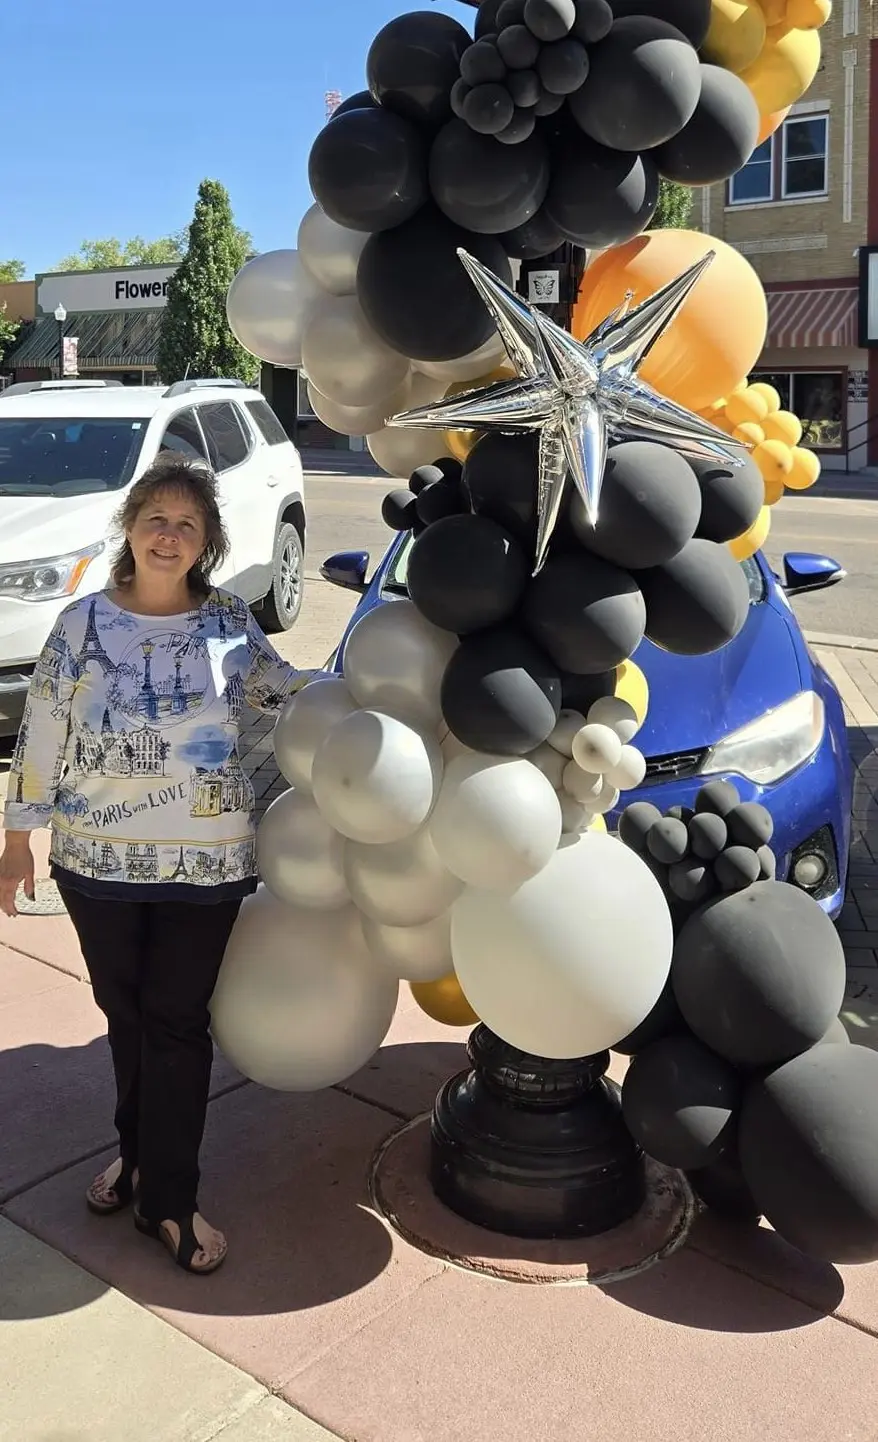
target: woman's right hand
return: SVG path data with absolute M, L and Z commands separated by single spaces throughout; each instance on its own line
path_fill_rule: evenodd
M 35 884 L 33 855 L 31 850 L 29 833 L 7 833 L 4 849 L 0 858 L 0 911 L 11 917 L 18 915 L 15 903 L 15 898 L 19 885 L 23 882 L 26 896 L 33 900 Z

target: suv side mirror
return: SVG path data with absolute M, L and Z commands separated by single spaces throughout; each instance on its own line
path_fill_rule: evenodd
M 837 561 L 827 556 L 810 553 L 788 553 L 783 557 L 784 575 L 784 591 L 790 596 L 821 590 L 841 582 L 847 574 Z
M 349 551 L 335 554 L 327 559 L 320 568 L 320 573 L 323 578 L 336 586 L 362 594 L 366 592 L 366 576 L 370 559 L 370 553 L 365 551 Z

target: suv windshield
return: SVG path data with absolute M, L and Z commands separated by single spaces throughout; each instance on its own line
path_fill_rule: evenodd
M 147 424 L 143 419 L 115 417 L 78 419 L 69 417 L 55 418 L 41 416 L 32 418 L 0 417 L 0 495 L 41 495 L 64 496 L 117 490 L 125 486 L 131 478 L 141 447 Z

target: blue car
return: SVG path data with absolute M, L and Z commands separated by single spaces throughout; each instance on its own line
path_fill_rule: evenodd
M 715 654 L 693 658 L 669 654 L 644 639 L 634 658 L 645 674 L 650 688 L 649 714 L 636 743 L 648 760 L 647 776 L 637 795 L 664 810 L 678 804 L 691 806 L 699 789 L 710 776 L 731 779 L 744 799 L 759 801 L 769 808 L 776 824 L 772 844 L 778 859 L 778 874 L 808 892 L 833 918 L 840 912 L 846 889 L 851 830 L 853 776 L 842 704 L 837 689 L 808 646 L 789 603 L 789 596 L 830 586 L 845 578 L 843 569 L 828 557 L 797 553 L 785 556 L 783 583 L 761 553 L 742 563 L 750 589 L 749 619 L 735 640 Z M 375 606 L 406 595 L 407 561 L 413 541 L 410 531 L 396 537 L 368 583 L 369 552 L 343 552 L 328 559 L 321 569 L 324 579 L 362 595 L 334 659 L 335 670 L 343 671 L 346 640 L 358 619 Z M 627 804 L 635 798 L 629 791 L 622 800 Z

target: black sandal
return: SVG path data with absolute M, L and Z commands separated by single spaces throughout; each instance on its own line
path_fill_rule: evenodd
M 91 1183 L 86 1192 L 85 1197 L 87 1207 L 94 1215 L 105 1216 L 115 1214 L 124 1210 L 131 1205 L 136 1196 L 138 1181 L 137 1167 L 131 1167 L 120 1158 L 112 1164 Z M 109 1174 L 117 1165 L 120 1169 L 117 1176 L 111 1183 L 107 1179 Z M 101 1197 L 101 1189 L 105 1193 L 112 1193 L 114 1199 L 110 1200 L 105 1196 Z
M 225 1261 L 227 1254 L 227 1245 L 219 1255 L 201 1266 L 192 1265 L 196 1254 L 205 1250 L 194 1231 L 194 1214 L 182 1219 L 172 1219 L 180 1234 L 178 1243 L 169 1229 L 168 1221 L 158 1222 L 145 1218 L 135 1209 L 134 1218 L 135 1227 L 141 1234 L 161 1242 L 179 1267 L 192 1275 L 208 1275 L 216 1271 Z

